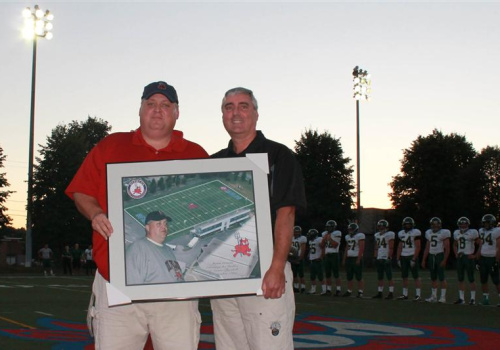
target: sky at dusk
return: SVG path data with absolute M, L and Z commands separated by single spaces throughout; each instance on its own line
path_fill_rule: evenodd
M 54 39 L 38 41 L 37 64 L 35 144 L 44 144 L 55 126 L 94 116 L 109 121 L 114 132 L 134 130 L 139 124 L 138 110 L 143 87 L 153 81 L 164 80 L 176 87 L 179 96 L 180 116 L 176 128 L 183 131 L 186 138 L 196 142 L 212 153 L 226 146 L 228 138 L 221 121 L 220 103 L 225 90 L 242 85 L 253 90 L 259 102 L 259 127 L 267 137 L 292 147 L 306 129 L 327 131 L 340 140 L 344 151 L 355 170 L 356 148 L 355 102 L 352 96 L 352 69 L 357 65 L 372 74 L 372 100 L 361 104 L 361 200 L 364 207 L 389 208 L 390 180 L 398 174 L 403 153 L 419 135 L 426 135 L 436 128 L 446 133 L 455 132 L 466 136 L 478 151 L 489 145 L 497 145 L 500 122 L 499 74 L 500 50 L 500 3 L 496 1 L 374 1 L 276 2 L 236 1 L 221 2 L 113 1 L 0 1 L 0 92 L 2 133 L 0 144 L 7 158 L 2 169 L 14 192 L 6 204 L 15 227 L 25 227 L 31 81 L 32 43 L 21 38 L 22 8 L 37 5 L 54 13 Z

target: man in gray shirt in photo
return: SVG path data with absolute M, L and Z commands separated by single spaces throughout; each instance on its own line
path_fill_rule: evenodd
M 126 255 L 126 275 L 127 285 L 163 283 L 184 282 L 182 271 L 171 248 L 164 244 L 168 233 L 168 223 L 172 219 L 160 211 L 153 211 L 148 214 L 145 221 L 146 236 L 134 242 L 127 248 Z

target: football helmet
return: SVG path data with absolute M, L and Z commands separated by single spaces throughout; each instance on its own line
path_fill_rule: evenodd
M 308 236 L 310 240 L 315 239 L 318 235 L 319 234 L 318 230 L 314 229 L 309 229 L 309 232 L 308 230 L 307 236 Z
M 388 221 L 383 219 L 377 222 L 377 229 L 381 230 L 382 229 L 388 229 L 389 225 Z
M 457 222 L 457 226 L 465 225 L 469 226 L 470 224 L 470 220 L 466 217 L 460 217 Z
M 486 223 L 487 224 L 490 226 L 487 228 L 491 228 L 495 226 L 496 226 L 497 221 L 494 215 L 490 214 L 485 214 L 482 218 L 482 223 L 484 227 Z
M 408 229 L 413 229 L 415 225 L 413 218 L 409 217 L 405 217 L 402 222 L 402 225 L 405 230 Z
M 332 231 L 337 227 L 337 223 L 333 220 L 328 220 L 325 225 L 325 226 L 327 230 L 327 231 L 331 232 Z
M 302 228 L 299 226 L 294 226 L 293 230 L 294 236 L 300 236 L 302 232 Z
M 358 224 L 354 223 L 352 223 L 348 225 L 348 230 L 349 234 L 356 234 L 358 232 L 359 228 Z
M 437 217 L 433 217 L 430 221 L 430 225 L 433 232 L 435 232 L 439 231 L 442 227 L 442 223 L 441 219 Z

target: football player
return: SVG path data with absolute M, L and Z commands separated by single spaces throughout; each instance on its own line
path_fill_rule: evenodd
M 324 257 L 323 261 L 326 280 L 325 281 L 326 291 L 325 295 L 332 295 L 331 277 L 333 273 L 335 279 L 336 287 L 335 296 L 340 296 L 341 290 L 341 281 L 339 271 L 340 260 L 339 257 L 339 251 L 342 235 L 340 231 L 336 230 L 337 223 L 333 220 L 327 220 L 325 227 L 326 231 L 322 232 L 322 240 L 321 245 L 324 250 Z
M 378 282 L 378 293 L 372 298 L 379 299 L 383 297 L 384 281 L 384 273 L 387 278 L 389 287 L 389 292 L 385 299 L 393 299 L 394 287 L 394 282 L 392 278 L 392 269 L 391 265 L 392 261 L 395 233 L 391 231 L 388 231 L 389 223 L 385 220 L 379 220 L 377 224 L 378 232 L 374 234 L 375 241 L 374 256 L 376 259 L 376 263 Z
M 398 234 L 399 241 L 397 252 L 397 263 L 400 268 L 403 281 L 403 288 L 402 295 L 397 299 L 402 300 L 408 300 L 408 280 L 409 272 L 411 272 L 416 285 L 416 294 L 414 301 L 421 301 L 421 281 L 419 275 L 419 255 L 421 247 L 421 231 L 416 228 L 414 220 L 410 217 L 403 218 L 402 224 L 403 228 Z
M 458 229 L 453 232 L 454 244 L 453 248 L 457 261 L 457 274 L 459 285 L 459 298 L 453 303 L 461 305 L 465 303 L 464 290 L 464 284 L 465 274 L 466 272 L 469 283 L 470 293 L 470 300 L 469 305 L 474 305 L 476 297 L 475 270 L 475 258 L 477 253 L 477 249 L 479 245 L 479 238 L 478 231 L 470 228 L 470 220 L 466 217 L 460 217 L 457 222 Z
M 426 231 L 425 236 L 427 241 L 422 261 L 422 268 L 425 269 L 427 265 L 430 272 L 431 282 L 431 296 L 425 300 L 428 302 L 437 302 L 437 288 L 438 284 L 437 281 L 439 278 L 441 289 L 441 294 L 439 300 L 440 303 L 446 303 L 446 296 L 447 282 L 445 278 L 445 269 L 450 251 L 450 240 L 451 234 L 449 230 L 443 229 L 441 220 L 437 217 L 433 217 L 430 221 L 430 228 Z
M 319 232 L 315 229 L 311 229 L 308 231 L 309 245 L 310 274 L 311 286 L 310 290 L 307 294 L 316 294 L 316 278 L 318 279 L 319 283 L 318 283 L 323 289 L 321 294 L 326 293 L 326 286 L 322 285 L 323 279 L 323 272 L 322 263 L 323 251 L 321 245 L 322 237 L 319 237 Z
M 363 296 L 364 284 L 362 277 L 363 261 L 363 257 L 365 242 L 365 234 L 359 232 L 359 227 L 355 222 L 348 225 L 348 233 L 345 238 L 346 240 L 346 245 L 343 260 L 343 264 L 346 268 L 347 281 L 347 290 L 343 295 L 343 297 L 348 297 L 352 294 L 353 286 L 353 277 L 355 277 L 358 282 L 358 293 L 357 297 L 360 298 Z
M 479 231 L 480 243 L 480 248 L 478 251 L 480 277 L 482 286 L 483 298 L 482 305 L 489 305 L 488 280 L 489 276 L 491 276 L 492 281 L 496 287 L 500 299 L 500 285 L 499 273 L 500 251 L 500 228 L 496 227 L 497 221 L 495 217 L 491 214 L 485 214 L 482 219 L 482 227 Z M 499 301 L 498 306 L 500 306 L 500 300 Z
M 299 226 L 294 226 L 294 236 L 292 242 L 292 246 L 296 252 L 296 256 L 291 259 L 291 265 L 293 273 L 294 283 L 293 287 L 295 292 L 305 292 L 304 264 L 304 257 L 306 249 L 307 239 L 306 237 L 302 235 L 302 228 Z

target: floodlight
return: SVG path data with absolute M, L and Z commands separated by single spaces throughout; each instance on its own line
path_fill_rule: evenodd
M 28 7 L 26 8 L 22 11 L 22 15 L 24 18 L 28 18 L 31 17 L 31 9 Z

